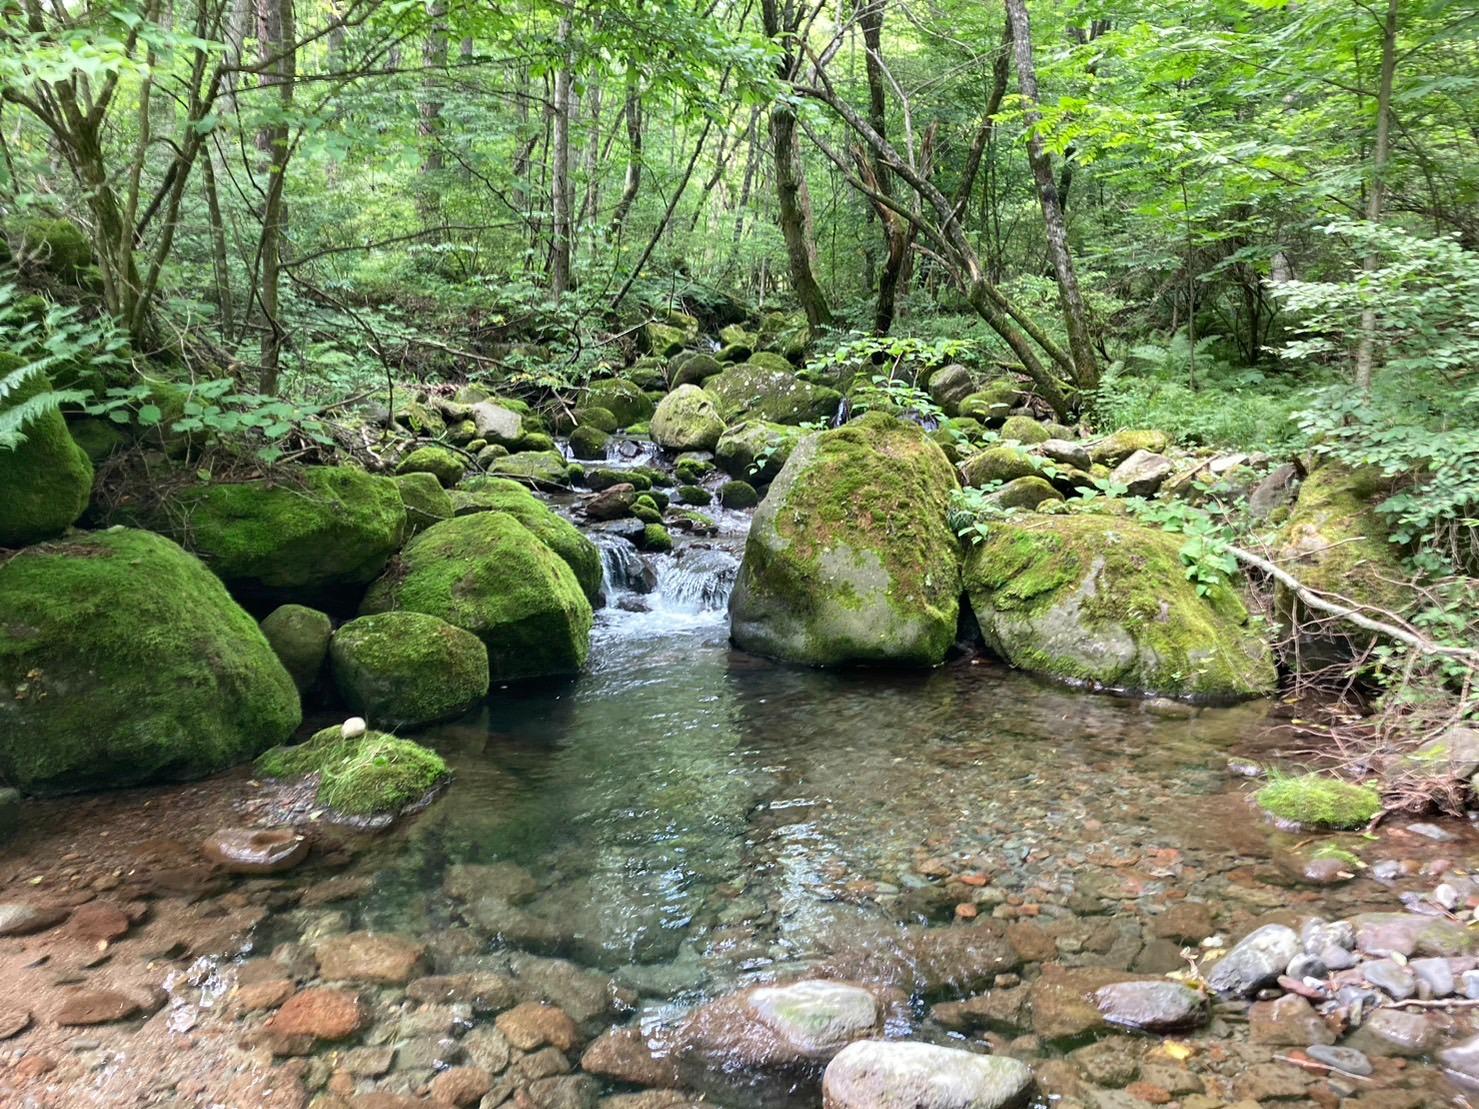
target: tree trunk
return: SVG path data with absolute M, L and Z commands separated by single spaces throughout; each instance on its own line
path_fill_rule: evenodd
M 444 157 L 440 146 L 444 105 L 438 85 L 446 68 L 449 51 L 446 17 L 446 0 L 433 0 L 429 10 L 430 21 L 423 49 L 423 62 L 425 70 L 421 81 L 418 128 L 422 149 L 420 172 L 423 180 L 418 191 L 418 207 L 424 223 L 435 219 L 439 208 L 438 197 L 439 191 L 435 178 L 444 167 Z
M 551 173 L 552 231 L 550 271 L 552 296 L 558 302 L 570 287 L 571 274 L 570 120 L 572 104 L 572 62 L 569 51 L 571 21 L 568 15 L 560 21 L 557 37 L 562 56 L 560 66 L 555 75 L 553 88 Z
M 1038 130 L 1041 119 L 1029 19 L 1024 0 L 1005 0 L 1012 27 L 1019 87 L 1024 103 L 1024 121 L 1028 130 L 1028 155 L 1043 215 L 1049 258 L 1056 277 L 1074 368 L 1075 384 L 1080 391 L 1086 392 L 1098 387 L 1098 367 L 1087 316 L 1067 239 L 1066 225 L 1050 158 Z
M 259 0 L 259 42 L 265 66 L 261 84 L 277 88 L 279 120 L 259 132 L 258 145 L 268 157 L 268 177 L 260 243 L 261 274 L 258 297 L 267 328 L 261 346 L 260 392 L 268 396 L 277 394 L 285 332 L 279 317 L 281 258 L 288 220 L 285 185 L 290 149 L 290 136 L 287 118 L 292 109 L 296 76 L 295 25 L 293 0 Z
M 1365 213 L 1368 223 L 1379 224 L 1382 220 L 1386 189 L 1385 176 L 1389 159 L 1391 107 L 1396 61 L 1396 40 L 1398 25 L 1398 0 L 1388 0 L 1384 24 L 1375 137 L 1371 166 L 1371 176 Z M 1360 389 L 1369 390 L 1372 383 L 1375 352 L 1376 314 L 1374 304 L 1363 308 L 1359 343 L 1356 355 L 1355 382 Z M 1363 260 L 1363 271 L 1369 274 L 1375 272 L 1380 264 L 1378 255 L 1374 251 L 1368 253 Z
M 628 145 L 628 152 L 622 193 L 612 217 L 610 228 L 613 235 L 621 229 L 639 192 L 642 174 L 643 142 L 643 110 L 637 74 L 633 73 L 628 74 L 624 113 Z
M 234 308 L 225 230 L 214 169 L 214 154 L 207 148 L 202 159 L 202 176 L 209 218 L 215 288 L 219 327 L 223 340 L 229 343 L 233 340 L 235 332 Z
M 884 335 L 891 329 L 896 312 L 897 292 L 908 263 L 914 236 L 913 225 L 884 204 L 875 204 L 875 209 L 884 235 L 885 255 L 878 279 L 874 321 L 875 334 Z M 862 6 L 858 16 L 865 47 L 865 65 L 869 94 L 869 123 L 882 138 L 887 136 L 887 106 L 882 58 L 882 31 L 886 0 L 860 0 Z M 891 174 L 875 152 L 869 160 L 873 184 L 882 197 L 893 198 Z

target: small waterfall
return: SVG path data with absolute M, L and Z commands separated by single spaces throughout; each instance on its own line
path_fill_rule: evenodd
M 851 417 L 851 401 L 845 395 L 840 401 L 829 425 L 832 429 L 840 428 L 846 424 Z
M 740 563 L 731 553 L 720 549 L 694 547 L 682 552 L 679 556 L 661 561 L 657 572 L 656 607 L 664 610 L 689 613 L 720 612 L 725 610 L 738 573 Z
M 603 563 L 603 592 L 609 603 L 615 603 L 618 597 L 625 594 L 649 594 L 658 584 L 657 574 L 629 539 L 607 533 L 595 533 L 590 536 L 601 551 Z

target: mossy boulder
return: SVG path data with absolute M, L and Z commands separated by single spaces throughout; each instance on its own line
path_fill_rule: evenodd
M 795 446 L 808 433 L 802 428 L 758 420 L 747 420 L 728 427 L 714 448 L 716 460 L 722 469 L 736 479 L 766 482 L 773 480 L 784 465 Z
M 456 484 L 466 471 L 466 463 L 463 456 L 458 452 L 442 446 L 428 445 L 413 450 L 401 460 L 396 469 L 396 475 L 423 473 L 434 475 L 443 487 L 450 487 Z
M 1374 468 L 1354 469 L 1328 462 L 1309 475 L 1301 485 L 1294 507 L 1277 543 L 1276 562 L 1304 584 L 1320 592 L 1334 594 L 1380 610 L 1402 612 L 1411 602 L 1411 592 L 1404 585 L 1409 576 L 1401 561 L 1399 548 L 1387 540 L 1387 529 L 1373 507 L 1387 495 L 1391 487 Z M 1333 648 L 1339 654 L 1358 653 L 1372 643 L 1372 635 L 1347 627 L 1331 627 L 1326 620 L 1309 621 L 1303 607 L 1291 592 L 1279 585 L 1275 593 L 1275 606 L 1283 622 L 1300 626 L 1302 640 Z
M 654 411 L 653 402 L 637 384 L 624 379 L 612 378 L 592 382 L 588 387 L 585 402 L 587 406 L 604 408 L 611 412 L 617 422 L 617 427 L 624 427 L 649 419 Z
M 332 621 L 325 613 L 302 605 L 286 604 L 275 609 L 258 625 L 279 660 L 292 678 L 301 695 L 315 686 L 321 673 L 333 632 Z
M 590 425 L 581 425 L 573 430 L 569 437 L 570 452 L 575 458 L 583 460 L 605 460 L 610 434 Z
M 677 499 L 682 504 L 702 507 L 712 503 L 713 495 L 703 486 L 689 484 L 680 486 L 677 491 Z
M 487 650 L 477 635 L 420 612 L 396 611 L 360 617 L 341 626 L 334 634 L 329 647 L 334 682 L 346 706 L 374 724 L 412 727 L 462 715 L 487 695 L 490 678 Z
M 451 498 L 436 475 L 424 472 L 415 472 L 399 476 L 395 479 L 406 513 L 406 538 L 411 537 L 433 524 L 452 517 L 455 509 Z
M 601 593 L 603 566 L 600 550 L 573 523 L 558 514 L 517 482 L 495 477 L 477 477 L 468 480 L 454 496 L 458 503 L 457 515 L 466 515 L 473 511 L 496 511 L 508 513 L 559 556 L 570 567 L 587 599 L 594 605 Z
M 318 774 L 317 801 L 342 815 L 359 818 L 392 817 L 419 803 L 451 776 L 446 763 L 438 754 L 414 742 L 371 730 L 354 739 L 345 739 L 339 725 L 321 730 L 301 745 L 272 748 L 256 760 L 256 773 L 269 778 L 293 778 Z
M 68 429 L 73 439 L 94 464 L 100 463 L 125 446 L 129 441 L 128 435 L 116 424 L 104 419 L 93 417 L 68 419 Z
M 758 419 L 781 424 L 794 424 L 829 420 L 836 412 L 843 396 L 836 390 L 800 379 L 782 359 L 772 355 L 781 365 L 762 364 L 754 360 L 728 369 L 705 382 L 705 389 L 712 398 L 719 414 L 727 423 L 745 419 Z
M 957 479 L 946 457 L 917 425 L 872 412 L 841 428 L 808 436 L 797 445 L 755 514 L 730 607 L 732 637 L 737 646 L 760 654 L 815 665 L 866 663 L 931 666 L 943 661 L 955 638 L 960 592 L 960 550 L 945 520 Z
M 959 412 L 960 404 L 976 389 L 973 377 L 967 368 L 958 364 L 948 364 L 938 369 L 928 377 L 927 390 L 931 400 L 949 416 L 954 416 Z
M 643 550 L 651 551 L 660 553 L 670 551 L 674 545 L 670 534 L 662 524 L 657 522 L 650 522 L 645 525 L 640 545 Z
M 262 591 L 282 599 L 309 600 L 322 591 L 361 587 L 376 578 L 404 538 L 407 513 L 396 481 L 349 467 L 311 467 L 290 469 L 270 479 L 196 484 L 180 492 L 168 510 L 161 509 L 145 515 L 146 524 L 171 535 L 197 554 L 230 586 L 250 592 Z
M 994 523 L 986 540 L 970 549 L 965 568 L 965 586 L 984 640 L 997 655 L 1014 666 L 1095 687 L 1161 695 L 1230 699 L 1270 693 L 1277 680 L 1268 644 L 1253 626 L 1236 591 L 1228 584 L 1215 585 L 1202 597 L 1188 579 L 1179 553 L 1181 540 L 1160 530 L 1111 516 L 1081 515 L 1039 515 Z
M 0 445 L 0 548 L 25 546 L 58 535 L 77 520 L 87 506 L 92 487 L 93 469 L 91 461 L 70 435 L 62 412 L 54 410 L 27 421 L 21 429 L 26 440 L 11 449 Z M 0 402 L 0 408 L 14 407 L 51 388 L 45 377 L 34 375 Z M 18 358 L 0 352 L 0 378 L 23 365 Z
M 676 479 L 682 484 L 694 484 L 702 481 L 715 471 L 715 465 L 707 456 L 707 451 L 701 454 L 690 453 L 679 456 L 674 468 Z
M 1023 477 L 1039 475 L 1039 461 L 1018 446 L 1002 445 L 987 448 L 969 456 L 959 465 L 964 484 L 973 487 L 984 487 L 996 482 L 1007 483 Z
M 998 431 L 1002 441 L 1014 441 L 1031 446 L 1045 442 L 1051 438 L 1050 432 L 1039 422 L 1028 416 L 1009 416 Z
M 650 433 L 652 440 L 666 449 L 676 451 L 699 450 L 713 450 L 725 429 L 725 421 L 720 415 L 713 399 L 705 390 L 693 385 L 681 385 L 662 400 L 651 420 Z
M 988 500 L 1002 508 L 1013 509 L 1035 509 L 1047 502 L 1061 502 L 1064 497 L 1044 479 L 1036 476 L 1025 476 L 1014 479 L 987 496 Z
M 1005 379 L 989 383 L 958 401 L 956 415 L 977 420 L 989 427 L 1000 426 L 1010 414 L 1010 410 L 1022 402 L 1022 393 L 1014 383 Z
M 509 512 L 491 511 L 459 517 L 433 526 L 412 540 L 366 597 L 361 611 L 367 614 L 398 610 L 426 613 L 478 635 L 488 649 L 491 678 L 496 681 L 577 672 L 588 658 L 592 608 L 571 567 Z
M 291 735 L 302 718 L 294 682 L 253 619 L 233 601 L 220 581 L 200 561 L 163 536 L 117 527 L 27 549 L 0 563 L 0 779 L 31 793 L 55 793 L 197 777 L 234 765 Z
M 754 507 L 759 503 L 759 496 L 754 487 L 747 482 L 740 480 L 732 480 L 725 483 L 720 487 L 719 498 L 722 506 L 731 509 L 744 509 Z
M 1089 444 L 1088 451 L 1093 464 L 1114 467 L 1140 450 L 1154 453 L 1164 452 L 1170 444 L 1170 438 L 1165 432 L 1155 429 L 1122 429 Z
M 441 437 L 446 431 L 446 421 L 441 411 L 429 403 L 426 398 L 413 396 L 398 402 L 393 412 L 393 419 L 395 423 L 415 435 L 430 438 Z
M 509 478 L 536 488 L 557 489 L 568 486 L 576 475 L 571 466 L 558 451 L 532 451 L 513 454 L 492 460 L 489 470 L 493 475 Z
M 725 367 L 717 358 L 705 353 L 700 352 L 681 355 L 673 360 L 671 375 L 673 386 L 688 384 L 700 384 L 723 371 Z
M 616 485 L 629 484 L 639 491 L 644 491 L 652 487 L 653 481 L 649 475 L 637 469 L 596 468 L 589 471 L 585 476 L 585 483 L 592 491 L 601 492 Z
M 585 406 L 574 409 L 573 414 L 576 425 L 593 428 L 609 434 L 616 431 L 620 425 L 614 413 L 609 409 L 598 406 Z
M 83 276 L 93 262 L 91 246 L 87 238 L 77 225 L 66 219 L 30 218 L 18 222 L 12 242 L 13 257 L 25 267 L 43 271 L 68 281 L 74 281 Z
M 1382 809 L 1381 797 L 1376 789 L 1317 774 L 1305 774 L 1296 776 L 1276 777 L 1256 793 L 1255 799 L 1260 808 L 1282 823 L 1320 830 L 1354 829 L 1364 827 Z
M 653 355 L 667 357 L 677 354 L 689 340 L 688 334 L 681 328 L 660 322 L 654 321 L 645 325 L 642 331 L 645 349 Z

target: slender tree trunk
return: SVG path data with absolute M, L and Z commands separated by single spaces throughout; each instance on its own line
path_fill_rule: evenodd
M 295 23 L 293 0 L 259 0 L 259 39 L 266 68 L 262 78 L 263 85 L 277 88 L 279 119 L 259 133 L 258 144 L 268 158 L 268 177 L 260 243 L 261 271 L 259 301 L 267 328 L 262 342 L 260 392 L 274 396 L 278 388 L 285 332 L 280 319 L 281 260 L 288 220 L 285 186 L 290 150 L 290 134 L 287 118 L 292 109 L 296 76 Z
M 418 129 L 422 150 L 420 173 L 423 179 L 418 190 L 417 205 L 424 223 L 435 219 L 439 208 L 437 178 L 444 167 L 444 157 L 440 146 L 444 105 L 439 85 L 447 65 L 449 48 L 446 20 L 447 11 L 446 0 L 433 0 L 429 11 L 430 21 L 423 49 L 423 63 L 425 70 L 421 81 Z
M 1074 368 L 1075 384 L 1079 390 L 1087 392 L 1098 386 L 1098 367 L 1087 316 L 1067 239 L 1066 225 L 1049 155 L 1038 131 L 1041 120 L 1029 17 L 1024 0 L 1005 0 L 1012 26 L 1019 86 L 1024 103 L 1024 121 L 1028 130 L 1028 154 L 1043 214 L 1049 258 L 1056 277 Z
M 551 290 L 557 303 L 569 289 L 571 277 L 571 196 L 570 173 L 570 129 L 572 102 L 572 62 L 569 45 L 572 28 L 568 14 L 560 22 L 556 38 L 562 54 L 560 66 L 555 75 L 552 112 L 551 195 L 552 203 Z
M 637 73 L 628 73 L 624 113 L 627 136 L 627 159 L 622 193 L 612 217 L 610 228 L 612 235 L 620 231 L 640 190 L 643 153 L 643 108 Z
M 586 190 L 581 209 L 582 216 L 578 223 L 593 228 L 597 226 L 600 197 L 601 131 L 600 121 L 602 108 L 601 87 L 593 81 L 589 87 L 587 99 L 587 116 L 589 124 L 588 142 L 585 154 Z
M 895 317 L 898 286 L 907 266 L 914 237 L 912 224 L 884 204 L 875 204 L 875 212 L 879 218 L 884 237 L 885 250 L 884 261 L 878 277 L 874 322 L 874 331 L 880 335 L 888 334 Z M 886 0 L 860 0 L 862 6 L 857 16 L 865 44 L 865 68 L 869 92 L 869 122 L 880 137 L 887 138 L 887 105 L 882 56 L 882 32 Z M 893 195 L 891 175 L 875 151 L 868 159 L 867 170 L 871 173 L 873 185 L 881 196 L 892 199 Z
M 1398 26 L 1398 0 L 1388 0 L 1384 24 L 1375 136 L 1365 216 L 1370 224 L 1379 224 L 1382 220 L 1386 189 L 1385 178 L 1390 151 L 1391 104 L 1396 64 L 1396 41 Z M 1355 382 L 1360 389 L 1369 390 L 1372 384 L 1375 353 L 1376 311 L 1374 306 L 1367 306 L 1362 312 L 1360 337 L 1356 355 Z M 1373 250 L 1363 258 L 1363 270 L 1369 274 L 1379 269 L 1379 257 Z
M 220 332 L 224 341 L 231 342 L 235 334 L 234 308 L 225 229 L 216 181 L 213 153 L 207 148 L 201 161 L 203 186 L 208 209 L 216 299 Z

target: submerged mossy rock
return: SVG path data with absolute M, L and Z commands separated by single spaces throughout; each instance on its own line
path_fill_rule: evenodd
M 287 604 L 274 609 L 259 625 L 269 644 L 292 678 L 300 694 L 305 693 L 315 685 L 320 675 L 333 631 L 332 622 L 326 614 L 303 605 Z
M 736 479 L 763 482 L 772 481 L 779 473 L 796 445 L 808 433 L 802 428 L 758 420 L 747 420 L 727 428 L 714 448 L 718 465 Z
M 415 538 L 368 593 L 361 609 L 365 614 L 399 610 L 427 613 L 476 634 L 487 646 L 493 681 L 577 672 L 588 658 L 592 608 L 571 568 L 510 512 L 490 511 L 459 517 L 433 526 Z
M 477 477 L 468 480 L 454 496 L 457 506 L 457 515 L 466 515 L 474 511 L 498 511 L 508 513 L 564 560 L 573 572 L 588 600 L 594 605 L 601 594 L 603 567 L 601 552 L 575 525 L 557 513 L 517 482 L 497 477 Z
M 398 476 L 395 480 L 406 512 L 406 538 L 411 537 L 433 524 L 452 517 L 454 510 L 452 499 L 436 476 L 430 473 L 416 472 Z
M 463 455 L 447 447 L 428 445 L 413 450 L 397 464 L 396 475 L 418 473 L 432 474 L 444 488 L 456 485 L 466 471 L 466 461 Z
M 758 419 L 781 424 L 797 424 L 831 419 L 843 397 L 837 390 L 802 380 L 777 356 L 770 356 L 782 366 L 761 364 L 755 360 L 728 369 L 706 381 L 704 388 L 712 398 L 720 416 L 728 423 L 744 419 Z
M 28 549 L 0 563 L 0 779 L 33 793 L 56 793 L 201 776 L 234 765 L 287 738 L 301 721 L 299 698 L 294 682 L 255 623 L 200 561 L 163 536 L 118 527 Z
M 23 546 L 56 536 L 76 521 L 89 503 L 94 470 L 88 456 L 71 437 L 61 411 L 54 410 L 27 421 L 21 430 L 27 439 L 14 448 L 0 447 L 0 548 Z M 36 374 L 0 402 L 0 409 L 14 407 L 51 388 L 46 378 Z M 0 379 L 24 364 L 15 356 L 0 352 Z
M 1296 776 L 1275 778 L 1257 792 L 1255 799 L 1260 808 L 1281 822 L 1319 830 L 1354 829 L 1364 827 L 1382 808 L 1381 796 L 1376 789 L 1317 774 L 1305 774 Z
M 299 600 L 311 600 L 318 591 L 362 586 L 375 579 L 404 538 L 407 512 L 396 481 L 349 467 L 310 467 L 285 471 L 280 478 L 211 483 L 190 487 L 179 494 L 171 511 L 157 513 L 144 521 L 171 535 L 200 556 L 215 573 L 234 588 L 258 589 Z
M 1411 601 L 1411 592 L 1403 586 L 1409 575 L 1401 563 L 1399 547 L 1387 541 L 1387 529 L 1373 508 L 1388 493 L 1389 485 L 1374 468 L 1354 469 L 1328 462 L 1305 478 L 1288 521 L 1279 538 L 1275 561 L 1309 588 L 1382 610 L 1402 612 Z M 1348 627 L 1330 627 L 1328 621 L 1318 620 L 1302 633 L 1304 640 L 1341 641 L 1337 645 L 1358 653 L 1373 642 L 1371 635 Z M 1276 587 L 1275 606 L 1285 623 L 1305 623 L 1302 605 L 1285 587 Z
M 269 778 L 292 778 L 319 774 L 318 801 L 339 813 L 354 817 L 392 817 L 419 803 L 451 776 L 446 763 L 438 754 L 414 742 L 371 730 L 353 739 L 345 738 L 340 725 L 320 730 L 301 745 L 276 747 L 264 753 L 255 764 L 256 773 Z
M 592 382 L 588 387 L 585 402 L 587 406 L 603 408 L 611 412 L 620 428 L 650 419 L 653 413 L 653 402 L 639 386 L 628 380 L 612 378 Z
M 569 436 L 570 452 L 575 458 L 586 461 L 602 460 L 606 458 L 610 434 L 591 425 L 582 425 L 572 430 Z
M 725 429 L 725 422 L 719 414 L 713 398 L 703 389 L 694 385 L 681 385 L 662 399 L 651 421 L 650 431 L 651 439 L 660 446 L 672 451 L 713 450 Z
M 1231 585 L 1215 585 L 1204 598 L 1186 578 L 1178 537 L 1117 517 L 1080 514 L 1031 516 L 994 523 L 987 538 L 968 553 L 965 570 L 965 587 L 986 644 L 999 656 L 1016 667 L 1098 687 L 1162 695 L 1237 698 L 1269 693 L 1276 678 L 1269 645 L 1249 624 L 1248 613 Z
M 462 715 L 487 695 L 490 680 L 487 651 L 476 635 L 422 612 L 398 611 L 360 617 L 341 626 L 334 634 L 329 649 L 334 681 L 347 707 L 376 725 L 416 726 Z
M 767 656 L 816 665 L 867 663 L 931 666 L 942 662 L 955 639 L 960 591 L 960 550 L 945 520 L 956 481 L 950 462 L 917 425 L 872 412 L 842 428 L 808 436 L 797 445 L 755 514 L 730 607 L 732 640 L 740 647 Z

